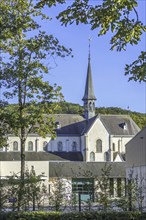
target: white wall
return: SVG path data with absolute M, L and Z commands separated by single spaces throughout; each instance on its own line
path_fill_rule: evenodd
M 13 175 L 13 173 L 17 174 L 19 177 L 20 173 L 20 165 L 21 167 L 20 161 L 0 161 L 0 174 L 1 178 L 7 178 L 5 177 Z M 43 179 L 45 180 L 45 184 L 46 184 L 48 188 L 49 172 L 49 162 L 47 161 L 26 161 L 25 166 L 26 164 L 26 169 L 28 168 L 30 171 L 32 166 L 33 166 L 36 173 L 36 175 L 41 175 L 42 173 L 44 174 L 44 178 Z
M 52 139 L 49 137 L 43 138 L 36 135 L 29 135 L 26 140 L 25 145 L 25 151 L 28 151 L 28 143 L 30 140 L 33 144 L 33 151 L 44 151 L 43 147 L 43 143 L 46 142 L 48 142 Z M 9 144 L 8 151 L 13 151 L 13 144 L 15 141 L 18 142 L 18 151 L 20 151 L 20 139 L 19 137 L 10 135 L 8 141 L 8 146 Z
M 93 152 L 95 153 L 95 161 L 100 162 L 98 161 L 103 161 L 105 160 L 105 156 L 104 153 L 109 150 L 109 135 L 107 131 L 103 125 L 99 118 L 98 118 L 92 126 L 89 131 L 87 135 L 88 140 L 87 143 L 88 152 L 87 155 L 87 159 L 85 160 L 90 161 L 90 153 Z M 97 153 L 96 150 L 96 141 L 99 139 L 103 140 L 102 141 L 102 153 Z
M 76 142 L 77 150 L 78 151 L 80 151 L 80 137 L 76 136 L 71 136 L 59 137 L 59 136 L 54 139 L 55 140 L 50 140 L 48 144 L 48 151 L 58 151 L 58 142 L 60 142 L 61 141 L 63 145 L 63 151 L 68 151 L 66 152 L 72 151 L 72 146 L 73 142 Z

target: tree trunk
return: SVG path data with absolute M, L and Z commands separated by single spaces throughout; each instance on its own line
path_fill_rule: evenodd
M 21 137 L 20 142 L 21 158 L 21 170 L 20 181 L 18 199 L 18 210 L 20 210 L 20 208 L 22 205 L 22 204 L 24 193 L 25 182 L 24 184 L 25 179 L 24 174 L 25 176 L 25 129 L 23 128 L 21 128 Z

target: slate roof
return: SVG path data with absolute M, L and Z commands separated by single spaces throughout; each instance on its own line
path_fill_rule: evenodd
M 82 100 L 96 100 L 96 98 L 94 94 L 93 85 L 92 79 L 91 68 L 90 59 L 89 57 L 88 64 L 87 75 L 85 88 L 85 92 Z
M 101 121 L 109 133 L 109 134 L 114 135 L 133 135 L 137 134 L 140 130 L 140 129 L 136 124 L 131 118 L 129 115 L 99 115 Z M 126 129 L 123 129 L 123 123 L 127 124 L 126 125 Z
M 100 114 L 93 117 L 88 120 L 85 120 L 82 116 L 74 114 L 59 114 L 54 116 L 55 117 L 55 121 L 60 123 L 61 127 L 62 128 L 56 129 L 57 136 L 58 135 L 76 135 L 80 136 L 81 135 L 88 132 L 91 127 L 98 117 L 99 117 L 101 121 L 107 130 L 107 132 L 111 135 L 135 135 L 141 130 L 131 118 L 129 115 L 100 115 Z M 126 129 L 123 129 L 123 124 L 125 123 L 126 125 Z
M 125 162 L 84 162 L 50 162 L 49 165 L 49 176 L 52 177 L 67 177 L 78 178 L 76 177 L 83 178 L 90 178 L 98 176 L 101 176 L 101 171 L 104 167 L 106 164 L 111 166 L 110 177 L 125 177 L 126 175 L 125 166 Z
M 82 116 L 75 114 L 55 114 L 54 117 L 57 124 L 59 121 L 60 127 L 59 129 L 56 129 L 56 132 L 58 136 L 60 135 L 64 135 L 68 134 L 73 135 L 81 135 L 81 134 L 84 130 L 86 125 L 86 121 Z
M 136 135 L 140 130 L 140 129 L 132 119 L 127 115 L 100 115 L 100 114 L 93 117 L 86 121 L 84 117 L 77 114 L 56 114 L 52 116 L 54 117 L 56 123 L 60 125 L 60 128 L 56 129 L 56 132 L 57 136 L 67 136 L 65 135 L 72 136 L 80 136 L 88 132 L 91 127 L 98 117 L 101 121 L 107 130 L 108 133 L 112 135 Z M 127 129 L 123 129 L 122 124 L 125 123 L 127 127 Z M 35 134 L 28 134 L 31 135 L 37 135 Z
M 83 159 L 81 152 L 25 152 L 26 161 L 82 161 Z M 20 152 L 0 152 L 0 161 L 20 161 Z

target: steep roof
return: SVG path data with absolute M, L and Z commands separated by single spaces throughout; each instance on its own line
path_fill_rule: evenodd
M 86 79 L 85 92 L 83 97 L 82 100 L 96 100 L 96 98 L 94 94 L 93 86 L 92 77 L 91 69 L 90 58 L 88 60 L 87 78 Z
M 99 115 L 101 121 L 109 133 L 109 134 L 114 135 L 133 135 L 137 134 L 140 130 L 140 129 L 136 124 L 131 118 L 129 115 Z M 125 130 L 124 128 L 125 125 Z
M 73 135 L 81 135 L 81 134 L 84 130 L 86 125 L 86 121 L 82 116 L 75 114 L 56 114 L 54 115 L 56 123 L 58 123 L 60 127 L 57 130 L 56 128 L 56 132 L 58 136 L 60 135 L 64 135 L 68 134 Z
M 25 157 L 26 161 L 61 161 L 65 160 L 72 161 L 82 161 L 83 159 L 81 152 L 25 152 Z M 0 161 L 20 161 L 20 152 L 0 152 Z
M 57 162 L 59 163 L 53 162 L 48 163 L 50 164 L 49 169 L 50 167 L 49 173 L 50 177 L 71 177 L 78 178 L 76 177 L 82 178 L 86 178 L 86 177 L 90 178 L 98 176 L 101 176 L 102 172 L 102 169 L 107 165 L 111 166 L 110 177 L 124 177 L 126 176 L 125 171 L 125 162 L 115 162 L 117 163 L 111 162 Z

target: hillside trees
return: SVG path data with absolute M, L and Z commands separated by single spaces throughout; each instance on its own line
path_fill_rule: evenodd
M 140 41 L 143 33 L 146 32 L 146 25 L 139 19 L 139 15 L 137 9 L 138 4 L 139 2 L 135 0 L 125 0 L 121 1 L 115 0 L 93 1 L 87 0 L 75 0 L 71 1 L 63 0 L 56 0 L 50 1 L 46 0 L 42 1 L 39 0 L 38 7 L 43 7 L 46 3 L 50 7 L 52 4 L 55 5 L 58 3 L 68 3 L 66 9 L 59 13 L 57 17 L 64 26 L 70 25 L 74 23 L 77 25 L 81 24 L 87 24 L 91 26 L 91 30 L 98 30 L 98 36 L 102 36 L 110 32 L 111 34 L 111 38 L 110 42 L 111 46 L 111 50 L 117 49 L 117 51 L 126 50 L 127 44 L 133 45 L 137 45 Z M 127 64 L 125 70 L 125 74 L 129 76 L 129 80 L 142 81 L 146 82 L 146 51 L 142 51 L 138 58 L 131 65 Z
M 21 193 L 19 196 L 19 208 L 21 204 L 24 185 L 25 161 L 25 144 L 28 134 L 33 131 L 44 137 L 47 134 L 54 135 L 54 122 L 53 117 L 49 117 L 45 115 L 52 115 L 57 105 L 52 109 L 50 103 L 62 99 L 61 88 L 55 84 L 53 86 L 49 84 L 49 82 L 44 80 L 44 74 L 48 74 L 48 59 L 55 56 L 64 57 L 71 54 L 71 50 L 64 47 L 65 46 L 60 45 L 58 39 L 51 35 L 47 35 L 41 28 L 38 20 L 49 19 L 46 15 L 42 13 L 39 8 L 35 8 L 34 1 L 30 0 L 21 1 L 13 0 L 4 1 L 2 0 L 0 13 L 2 16 L 0 21 L 1 23 L 1 32 L 3 33 L 0 40 L 1 52 L 0 84 L 3 93 L 4 101 L 17 100 L 17 105 L 12 106 L 10 105 L 4 106 L 0 116 L 4 123 L 7 127 L 9 132 L 11 132 L 20 138 L 21 160 Z M 7 136 L 0 131 L 1 135 L 5 138 Z M 40 105 L 36 105 L 39 101 Z

